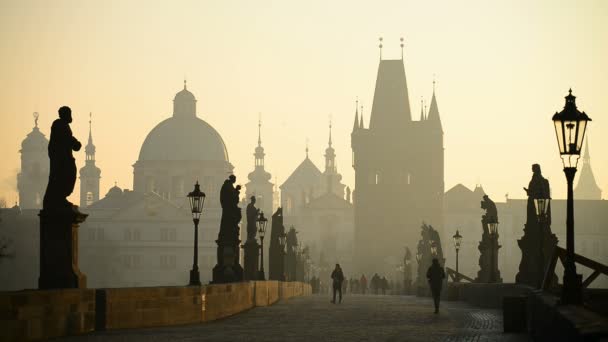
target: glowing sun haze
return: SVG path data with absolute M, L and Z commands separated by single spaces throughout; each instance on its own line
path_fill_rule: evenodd
M 189 90 L 196 96 L 198 116 L 218 130 L 226 143 L 239 183 L 246 183 L 245 175 L 253 169 L 258 113 L 262 113 L 262 139 L 266 152 L 266 168 L 281 184 L 305 156 L 305 141 L 309 140 L 311 158 L 322 170 L 324 150 L 327 146 L 329 115 L 333 117 L 333 142 L 339 168 L 347 185 L 354 186 L 350 141 L 356 96 L 364 107 L 364 119 L 369 120 L 379 56 L 378 37 L 384 37 L 383 58 L 400 58 L 399 37 L 405 37 L 404 60 L 413 117 L 419 119 L 421 96 L 430 101 L 434 73 L 437 81 L 436 93 L 445 135 L 445 190 L 460 182 L 471 188 L 478 182 L 497 200 L 502 201 L 507 192 L 511 198 L 522 198 L 531 175 L 531 164 L 540 162 L 545 176 L 551 181 L 554 199 L 565 197 L 565 183 L 551 119 L 553 113 L 562 109 L 567 91 L 572 86 L 579 107 L 593 118 L 588 135 L 593 169 L 599 186 L 608 194 L 608 126 L 604 119 L 608 110 L 608 2 L 600 1 L 300 1 L 5 1 L 0 2 L 0 82 L 0 145 L 3 151 L 0 169 L 0 195 L 10 204 L 15 200 L 20 144 L 33 125 L 32 112 L 40 112 L 39 126 L 47 138 L 59 107 L 68 104 L 74 112 L 73 133 L 86 145 L 89 112 L 93 112 L 93 133 L 98 167 L 102 168 L 101 196 L 116 182 L 123 188 L 133 188 L 133 165 L 147 132 L 172 113 L 172 100 L 187 78 Z M 78 168 L 84 165 L 84 151 L 76 153 Z M 72 199 L 77 204 L 78 184 Z

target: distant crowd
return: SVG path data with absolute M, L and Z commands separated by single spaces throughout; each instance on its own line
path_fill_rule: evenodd
M 341 283 L 341 289 L 343 293 L 358 294 L 369 294 L 380 295 L 378 294 L 386 295 L 389 291 L 395 287 L 392 281 L 388 281 L 385 276 L 380 277 L 377 273 L 372 276 L 370 280 L 363 274 L 359 279 L 353 278 L 345 279 Z M 323 282 L 319 277 L 313 276 L 310 281 L 313 293 L 328 293 L 331 289 L 332 284 Z

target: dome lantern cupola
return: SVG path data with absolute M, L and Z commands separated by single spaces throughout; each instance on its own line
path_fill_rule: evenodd
M 191 92 L 187 90 L 187 83 L 184 79 L 184 88 L 179 92 L 175 95 L 173 103 L 173 117 L 196 117 L 196 104 L 197 100 Z

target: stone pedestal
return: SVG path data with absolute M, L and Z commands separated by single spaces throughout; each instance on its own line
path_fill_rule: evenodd
M 245 243 L 242 247 L 244 251 L 244 272 L 243 276 L 244 280 L 258 280 L 259 274 L 259 255 L 260 247 L 256 240 L 250 240 Z
M 539 287 L 545 276 L 545 271 L 553 254 L 558 241 L 557 237 L 550 231 L 550 227 L 546 226 L 544 227 L 540 224 L 526 224 L 524 230 L 524 236 L 518 241 L 518 245 L 522 253 L 522 257 L 519 267 L 519 271 L 516 276 L 516 283 L 526 284 L 535 287 Z M 554 272 L 550 284 L 551 288 L 557 285 L 557 277 Z
M 500 271 L 498 267 L 498 255 L 500 247 L 501 247 L 498 242 L 498 234 L 494 235 L 487 233 L 489 232 L 487 224 L 482 221 L 483 230 L 482 239 L 479 244 L 478 248 L 480 252 L 479 263 L 480 269 L 474 282 L 483 283 L 502 283 L 502 279 L 500 275 Z
M 213 278 L 212 283 L 214 284 L 236 282 L 243 281 L 243 269 L 239 263 L 239 245 L 240 241 L 236 239 L 236 242 L 229 241 L 215 240 L 218 246 L 217 251 L 217 257 L 218 263 L 213 269 Z
M 87 215 L 69 211 L 41 210 L 39 214 L 40 220 L 40 264 L 39 289 L 80 288 L 86 288 L 86 275 L 80 272 L 78 264 L 78 231 L 79 225 L 86 219 Z

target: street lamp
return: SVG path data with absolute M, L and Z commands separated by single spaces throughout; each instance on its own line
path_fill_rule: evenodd
M 573 182 L 577 169 L 577 165 L 583 143 L 588 121 L 592 121 L 585 112 L 580 112 L 577 108 L 575 100 L 576 98 L 569 89 L 569 95 L 565 97 L 566 102 L 564 108 L 561 112 L 554 114 L 552 120 L 554 124 L 560 153 L 562 160 L 567 181 L 567 213 L 566 224 L 567 228 L 566 243 L 566 258 L 564 268 L 564 276 L 562 292 L 562 304 L 579 304 L 582 299 L 582 276 L 577 274 L 574 259 L 574 227 Z
M 460 236 L 458 229 L 453 237 L 456 254 L 456 282 L 459 282 L 459 250 L 461 246 L 462 238 L 461 234 Z
M 198 266 L 198 226 L 202 212 L 204 204 L 205 198 L 205 193 L 200 190 L 200 186 L 198 180 L 194 186 L 194 190 L 187 195 L 189 202 L 194 224 L 194 249 L 193 266 L 190 272 L 190 277 L 189 286 L 200 286 L 201 284 L 199 271 Z
M 264 246 L 263 242 L 265 235 L 267 223 L 267 219 L 264 217 L 264 213 L 262 211 L 257 221 L 258 231 L 260 239 L 261 245 L 261 256 L 260 267 L 258 276 L 259 280 L 265 280 L 264 267 Z
M 430 247 L 431 253 L 433 257 L 437 257 L 437 244 L 435 240 L 430 240 Z

